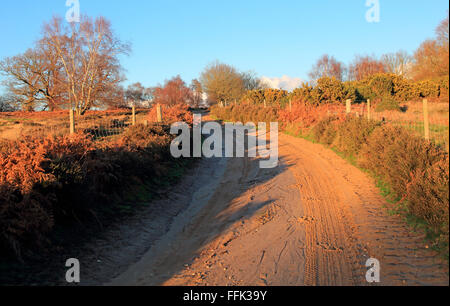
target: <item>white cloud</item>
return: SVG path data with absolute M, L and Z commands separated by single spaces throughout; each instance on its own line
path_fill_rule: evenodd
M 291 91 L 298 87 L 305 81 L 300 78 L 296 78 L 285 75 L 280 78 L 272 78 L 264 76 L 260 79 L 270 87 L 276 89 L 281 89 L 289 91 Z

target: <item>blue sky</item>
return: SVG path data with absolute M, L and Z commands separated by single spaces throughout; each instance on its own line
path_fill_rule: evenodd
M 139 81 L 148 86 L 153 86 L 179 74 L 187 83 L 197 77 L 208 63 L 217 60 L 230 64 L 241 70 L 252 70 L 260 76 L 279 77 L 286 75 L 292 78 L 307 79 L 309 70 L 319 56 L 327 53 L 346 63 L 350 62 L 356 54 L 377 56 L 402 49 L 412 53 L 425 39 L 434 37 L 434 29 L 447 14 L 448 0 L 380 0 L 380 23 L 368 23 L 365 18 L 368 8 L 365 0 L 312 0 L 308 1 L 294 0 L 267 1 L 263 0 L 127 0 L 80 0 L 81 13 L 93 16 L 103 15 L 111 21 L 114 29 L 121 39 L 131 42 L 133 50 L 131 56 L 122 60 L 129 83 Z M 66 16 L 66 0 L 20 0 L 16 1 L 0 1 L 0 30 L 1 36 L 0 59 L 23 52 L 40 37 L 42 23 L 55 15 Z

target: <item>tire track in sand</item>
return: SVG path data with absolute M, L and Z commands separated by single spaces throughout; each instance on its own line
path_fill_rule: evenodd
M 381 285 L 448 285 L 448 266 L 425 248 L 422 235 L 413 233 L 399 217 L 389 215 L 384 207 L 386 203 L 370 178 L 321 145 L 280 134 L 280 167 L 273 169 L 260 169 L 256 159 L 230 159 L 224 177 L 209 200 L 200 210 L 191 213 L 189 207 L 185 214 L 190 217 L 188 223 L 182 216 L 175 221 L 170 232 L 134 266 L 112 283 L 118 285 L 352 285 L 365 285 L 366 260 L 372 256 L 381 262 Z
M 347 163 L 330 150 L 307 141 L 286 136 L 281 136 L 281 151 L 287 152 L 293 164 L 289 169 L 294 172 L 306 214 L 311 222 L 306 222 L 307 252 L 305 267 L 305 285 L 365 285 L 365 263 L 368 258 L 377 258 L 381 264 L 381 285 L 448 285 L 448 264 L 426 248 L 423 234 L 413 232 L 400 217 L 389 215 L 386 208 L 388 204 L 381 196 L 373 181 L 358 169 Z

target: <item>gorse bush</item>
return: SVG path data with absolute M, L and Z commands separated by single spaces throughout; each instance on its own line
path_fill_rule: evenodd
M 422 98 L 435 98 L 439 97 L 440 93 L 440 87 L 439 83 L 434 81 L 428 80 L 424 81 L 422 81 L 415 84 L 416 95 Z
M 245 123 L 252 122 L 256 124 L 260 122 L 264 122 L 269 123 L 278 121 L 278 115 L 279 109 L 275 107 L 266 107 L 266 108 L 256 105 L 250 104 L 246 104 L 233 105 L 225 107 L 215 106 L 211 107 L 211 114 L 215 117 L 222 120 L 229 121 Z
M 417 171 L 431 167 L 436 162 L 445 158 L 446 153 L 436 146 L 420 137 L 415 135 L 409 131 L 402 128 L 389 125 L 385 125 L 376 129 L 363 147 L 360 154 L 360 164 L 365 168 L 370 170 L 378 176 L 391 187 L 392 191 L 400 198 L 404 197 L 408 185 L 411 181 L 411 175 Z
M 385 125 L 374 130 L 367 142 L 362 148 L 359 157 L 359 164 L 373 173 L 389 186 L 394 196 L 407 204 L 408 213 L 426 222 L 428 232 L 433 232 L 434 241 L 437 245 L 448 244 L 448 231 L 449 181 L 448 154 L 439 147 L 404 129 L 387 125 Z
M 408 184 L 406 196 L 410 212 L 414 215 L 425 220 L 431 227 L 434 233 L 442 235 L 441 240 L 448 243 L 449 223 L 449 161 L 448 155 L 434 162 L 431 167 L 424 169 L 417 169 L 412 175 L 411 182 Z
M 348 156 L 356 156 L 359 152 L 362 146 L 367 142 L 369 137 L 376 127 L 381 124 L 377 122 L 350 116 L 343 121 L 338 125 L 336 133 L 336 137 L 332 144 L 340 151 L 344 153 Z
M 445 77 L 439 79 L 414 82 L 399 75 L 387 73 L 379 73 L 367 77 L 359 81 L 350 81 L 342 82 L 333 78 L 324 77 L 317 80 L 315 86 L 305 83 L 288 95 L 291 100 L 300 100 L 312 105 L 335 104 L 343 104 L 347 98 L 358 103 L 370 99 L 372 100 L 385 98 L 394 100 L 400 103 L 429 97 L 432 101 L 438 98 L 442 100 L 448 99 L 449 78 Z
M 320 121 L 314 126 L 312 127 L 311 132 L 314 140 L 320 143 L 331 145 L 336 138 L 341 118 L 334 116 L 330 116 Z
M 285 106 L 288 102 L 288 92 L 284 90 L 274 89 L 269 88 L 267 89 L 255 90 L 251 90 L 246 93 L 241 99 L 241 101 L 247 104 L 254 104 L 262 106 L 264 105 L 274 107 L 281 107 Z

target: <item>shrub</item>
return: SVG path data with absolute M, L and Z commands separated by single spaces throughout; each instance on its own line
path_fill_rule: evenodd
M 292 111 L 288 108 L 279 111 L 279 120 L 283 123 L 295 123 L 302 129 L 307 129 L 313 126 L 317 123 L 324 118 L 328 117 L 330 114 L 335 113 L 342 118 L 344 115 L 344 109 L 342 105 L 332 104 L 327 104 L 316 106 L 306 103 L 302 101 L 294 101 L 292 104 Z
M 268 89 L 254 90 L 250 90 L 242 97 L 241 101 L 248 104 L 254 104 L 262 106 L 266 103 L 266 106 L 277 107 L 282 107 L 286 105 L 288 101 L 288 92 L 284 90 L 275 89 L 267 88 Z
M 0 254 L 11 255 L 15 255 L 21 259 L 25 245 L 31 248 L 37 247 L 44 248 L 47 244 L 46 234 L 50 232 L 54 225 L 54 219 L 51 210 L 53 203 L 53 199 L 38 192 L 32 191 L 24 195 L 16 188 L 12 186 L 2 184 L 0 187 Z
M 294 89 L 290 95 L 289 96 L 290 99 L 294 101 L 303 101 L 303 102 L 315 105 L 319 104 L 318 97 L 316 97 L 313 87 L 307 83 L 303 83 L 299 88 Z
M 426 80 L 426 81 L 417 82 L 415 85 L 416 95 L 421 98 L 435 98 L 439 97 L 439 84 L 430 80 Z
M 380 73 L 382 74 L 376 74 L 370 77 L 369 80 L 368 85 L 370 88 L 372 92 L 372 94 L 378 97 L 389 97 L 393 96 L 394 92 L 394 83 L 391 76 L 392 75 Z
M 442 77 L 439 81 L 439 93 L 440 97 L 448 100 L 449 94 L 449 77 L 448 75 L 444 77 Z
M 78 160 L 90 150 L 92 144 L 86 136 L 78 134 L 77 135 L 58 137 L 50 137 L 43 139 L 25 138 L 19 141 L 13 141 L 3 146 L 0 155 L 1 170 L 0 174 L 0 243 L 8 252 L 14 252 L 19 258 L 22 251 L 23 245 L 34 246 L 42 246 L 46 235 L 52 228 L 56 219 L 65 209 L 66 201 L 57 202 L 57 195 L 55 191 L 69 185 L 80 172 L 72 170 L 79 166 Z M 80 181 L 84 177 L 79 177 Z
M 445 234 L 448 242 L 449 224 L 449 160 L 447 154 L 444 158 L 437 160 L 431 167 L 424 169 L 422 168 L 417 170 L 413 173 L 411 181 L 408 185 L 406 198 L 408 202 L 409 211 L 414 215 L 426 221 L 431 227 L 435 234 Z
M 343 83 L 335 78 L 323 77 L 317 80 L 317 85 L 314 89 L 319 97 L 319 100 L 317 104 L 343 102 L 346 95 Z
M 178 122 L 184 122 L 192 125 L 193 121 L 192 113 L 189 110 L 189 106 L 185 104 L 178 104 L 174 106 L 161 105 L 162 111 L 162 115 L 163 123 L 169 125 Z M 148 115 L 148 120 L 151 122 L 157 122 L 157 105 L 154 105 Z
M 398 101 L 405 102 L 419 98 L 415 92 L 414 91 L 414 87 L 412 83 L 408 80 L 401 76 L 397 75 L 393 74 L 395 75 L 391 75 L 393 83 L 394 98 Z
M 364 100 L 364 98 L 358 90 L 358 82 L 354 81 L 348 81 L 343 83 L 344 89 L 344 95 L 345 93 L 344 100 L 345 100 L 349 99 L 353 101 L 359 101 Z
M 239 105 L 234 105 L 225 107 L 215 106 L 211 108 L 211 114 L 220 120 L 238 122 L 244 123 L 253 122 L 256 124 L 260 122 L 264 122 L 269 123 L 278 121 L 278 112 L 279 112 L 277 107 L 264 107 L 260 105 L 246 104 L 241 104 Z
M 44 138 L 46 139 L 26 138 L 19 141 L 2 142 L 0 149 L 0 255 L 12 253 L 20 257 L 24 250 L 34 246 L 41 247 L 46 244 L 46 238 L 56 225 L 71 225 L 75 222 L 89 221 L 94 217 L 98 222 L 101 215 L 115 214 L 113 208 L 118 202 L 126 189 L 146 181 L 151 182 L 155 187 L 165 184 L 165 177 L 171 178 L 170 170 L 182 164 L 170 156 L 170 143 L 174 136 L 169 134 L 169 127 L 158 125 L 138 125 L 129 128 L 122 136 L 108 142 L 94 143 L 89 136 L 82 134 Z
M 335 139 L 337 135 L 338 124 L 340 123 L 340 118 L 336 116 L 331 116 L 324 119 L 319 122 L 312 128 L 311 133 L 315 141 L 319 142 L 324 144 L 331 145 Z
M 372 132 L 380 124 L 375 121 L 370 121 L 363 118 L 349 117 L 338 126 L 335 140 L 332 145 L 348 156 L 356 156 L 360 150 L 363 144 L 367 142 L 367 140 Z
M 361 166 L 372 171 L 391 187 L 392 191 L 400 198 L 404 197 L 408 185 L 411 181 L 411 175 L 417 171 L 431 167 L 434 163 L 442 159 L 445 154 L 438 147 L 409 131 L 402 128 L 389 125 L 384 125 L 375 130 L 367 140 L 367 143 L 363 146 L 359 155 L 359 161 Z

